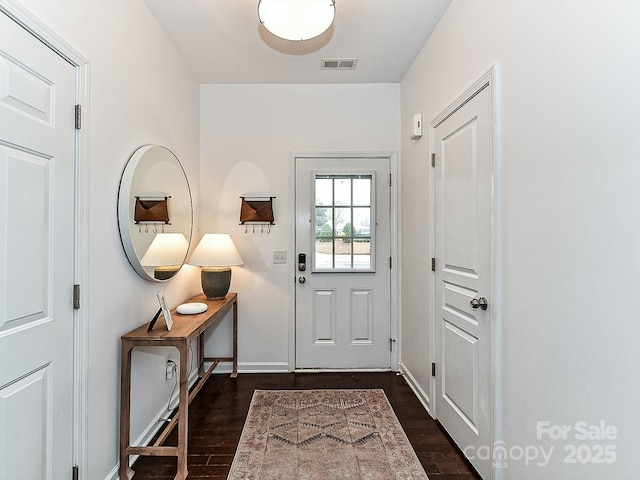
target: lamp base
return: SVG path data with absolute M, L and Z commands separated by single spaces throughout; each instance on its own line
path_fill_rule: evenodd
M 154 270 L 154 278 L 158 280 L 166 280 L 170 279 L 177 273 L 180 268 L 180 265 L 166 265 L 162 266 L 157 266 Z
M 230 288 L 231 276 L 231 267 L 203 267 L 201 271 L 201 279 L 203 291 L 208 300 L 219 300 L 224 299 Z

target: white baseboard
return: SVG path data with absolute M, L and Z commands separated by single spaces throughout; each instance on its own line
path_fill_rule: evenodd
M 425 409 L 432 417 L 430 405 L 430 399 L 428 395 L 422 388 L 418 383 L 415 378 L 411 373 L 409 369 L 401 361 L 399 364 L 400 373 L 405 379 L 407 383 L 413 391 Z
M 118 462 L 113 468 L 107 475 L 105 478 L 105 480 L 118 480 L 119 478 L 118 474 L 119 470 L 119 464 Z
M 371 373 L 392 372 L 392 370 L 385 368 L 353 368 L 355 369 L 347 368 L 301 368 L 294 370 L 297 373 Z

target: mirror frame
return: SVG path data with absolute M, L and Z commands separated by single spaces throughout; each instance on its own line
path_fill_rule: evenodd
M 129 159 L 124 169 L 119 185 L 117 209 L 118 224 L 121 242 L 128 261 L 139 276 L 148 281 L 157 282 L 169 282 L 175 275 L 166 279 L 158 279 L 148 273 L 140 262 L 142 257 L 137 254 L 133 240 L 132 221 L 134 214 L 135 202 L 131 199 L 134 194 L 132 182 L 137 169 L 146 156 L 151 150 L 159 148 L 165 150 L 174 158 L 183 176 L 188 193 L 190 217 L 189 221 L 190 225 L 188 235 L 184 231 L 188 244 L 187 251 L 180 267 L 176 272 L 180 270 L 185 263 L 191 243 L 193 232 L 194 217 L 192 193 L 186 173 L 178 157 L 169 149 L 160 145 L 150 144 L 138 148 Z

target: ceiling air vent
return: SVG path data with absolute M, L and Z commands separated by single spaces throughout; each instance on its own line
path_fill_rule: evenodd
M 357 58 L 323 58 L 321 62 L 321 68 L 328 70 L 354 70 L 356 67 L 358 62 Z

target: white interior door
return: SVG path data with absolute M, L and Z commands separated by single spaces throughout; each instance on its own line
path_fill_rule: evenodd
M 72 476 L 73 338 L 74 198 L 74 160 L 75 126 L 74 122 L 75 68 L 6 16 L 0 12 L 0 480 L 68 479 Z
M 390 345 L 390 280 L 390 158 L 304 158 L 298 157 L 296 164 L 296 368 L 376 368 L 389 369 L 391 360 Z
M 484 479 L 489 479 L 491 474 L 491 459 L 487 459 L 485 454 L 477 455 L 479 446 L 491 450 L 492 395 L 493 391 L 491 373 L 491 272 L 492 183 L 490 87 L 486 86 L 481 91 L 435 127 L 435 216 L 436 284 L 435 288 L 437 373 L 436 378 L 436 416 Z

